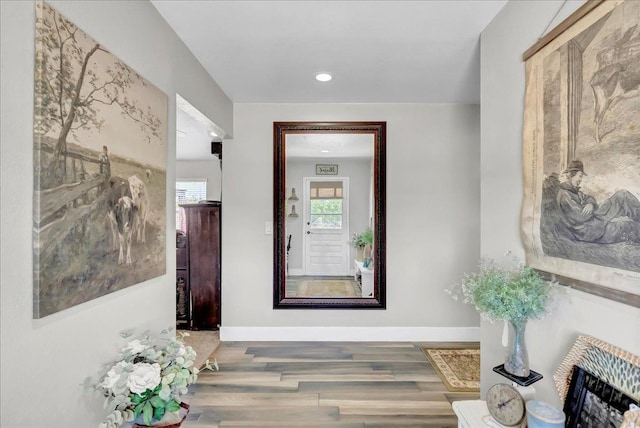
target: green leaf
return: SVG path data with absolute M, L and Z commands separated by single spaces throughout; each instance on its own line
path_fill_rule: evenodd
M 179 411 L 180 407 L 179 403 L 174 399 L 167 403 L 166 407 L 166 411 L 170 412 L 174 412 Z
M 160 407 L 164 408 L 166 404 L 165 400 L 164 400 L 158 396 L 153 396 L 150 400 L 151 405 L 156 408 L 160 408 Z
M 153 417 L 153 408 L 150 402 L 148 401 L 144 404 L 143 411 L 143 420 L 146 425 L 150 425 Z
M 154 410 L 154 418 L 157 420 L 161 420 L 164 416 L 165 412 L 165 408 L 163 407 L 156 407 Z
M 168 400 L 171 394 L 171 390 L 168 385 L 164 385 L 160 392 L 158 393 L 159 397 L 166 401 Z
M 139 403 L 139 404 L 135 406 L 134 411 L 134 419 L 138 417 L 142 411 L 144 406 L 144 403 Z
M 137 394 L 135 394 L 131 399 L 132 403 L 137 404 L 138 404 L 145 400 L 144 399 L 141 395 Z

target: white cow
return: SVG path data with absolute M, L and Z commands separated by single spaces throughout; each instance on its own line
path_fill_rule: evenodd
M 119 244 L 119 253 L 118 264 L 125 262 L 124 251 L 126 245 L 126 265 L 132 265 L 131 252 L 131 237 L 135 228 L 135 219 L 137 209 L 133 203 L 131 196 L 129 182 L 118 177 L 112 177 L 110 180 L 110 187 L 107 194 L 107 216 L 111 229 L 112 238 L 111 241 L 113 250 L 117 249 Z
M 149 206 L 149 201 L 146 186 L 142 180 L 137 175 L 132 175 L 128 180 L 133 204 L 136 208 L 135 213 L 135 226 L 137 233 L 136 241 L 144 243 L 146 235 L 146 223 Z
M 119 253 L 118 264 L 122 264 L 124 261 L 123 247 L 124 248 L 126 244 L 126 265 L 132 265 L 131 252 L 131 245 L 132 235 L 136 228 L 135 220 L 136 214 L 136 210 L 132 200 L 127 196 L 123 196 L 118 202 L 115 208 L 115 216 L 118 228 L 119 244 Z

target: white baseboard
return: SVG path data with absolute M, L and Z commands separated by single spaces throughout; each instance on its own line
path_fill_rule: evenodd
M 221 326 L 220 331 L 220 341 L 355 341 L 389 342 L 396 341 L 417 342 L 438 341 L 445 342 L 464 341 L 480 341 L 480 327 L 474 327 L 229 327 Z

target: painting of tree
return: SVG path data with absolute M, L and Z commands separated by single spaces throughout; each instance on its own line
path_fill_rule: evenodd
M 44 316 L 165 273 L 167 99 L 166 95 L 48 4 L 40 0 L 36 4 L 34 100 L 34 317 Z M 131 221 L 121 222 L 124 210 L 131 214 Z

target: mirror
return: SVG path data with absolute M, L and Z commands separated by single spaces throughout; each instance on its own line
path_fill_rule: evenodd
M 274 284 L 273 289 L 274 309 L 295 308 L 386 309 L 385 189 L 386 177 L 386 122 L 274 122 Z

